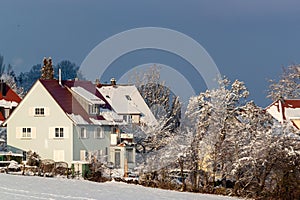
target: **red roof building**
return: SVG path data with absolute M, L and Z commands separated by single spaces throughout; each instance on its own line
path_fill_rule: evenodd
M 0 82 L 0 123 L 2 124 L 8 117 L 16 107 L 21 101 L 22 100 L 15 91 L 10 88 L 5 82 Z
M 270 105 L 266 108 L 266 111 L 272 115 L 276 120 L 282 123 L 283 122 L 286 120 L 291 121 L 294 125 L 295 127 L 299 129 L 300 127 L 300 99 L 280 99 L 276 101 L 275 101 Z

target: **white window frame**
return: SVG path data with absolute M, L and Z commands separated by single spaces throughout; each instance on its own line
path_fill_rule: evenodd
M 80 161 L 86 161 L 87 159 L 87 151 L 85 150 L 80 150 Z
M 55 127 L 54 132 L 54 138 L 64 138 L 64 132 L 65 132 L 63 127 Z
M 4 117 L 7 118 L 9 117 L 10 113 L 10 109 L 8 108 L 4 108 Z
M 32 138 L 32 129 L 28 127 L 23 127 L 22 129 L 22 133 L 21 138 Z
M 103 128 L 99 127 L 96 127 L 95 130 L 95 138 L 99 139 L 103 139 L 104 137 L 104 133 Z
M 132 115 L 123 115 L 123 120 L 128 123 L 132 123 Z
M 126 158 L 128 163 L 134 163 L 134 149 L 133 148 L 129 148 L 127 149 L 126 150 Z
M 100 107 L 99 104 L 93 104 L 89 106 L 90 110 L 90 114 L 94 114 L 95 115 L 99 114 Z
M 85 127 L 80 127 L 79 131 L 80 137 L 81 138 L 87 138 L 87 131 Z
M 53 152 L 53 160 L 57 162 L 60 161 L 65 161 L 65 151 L 63 150 L 58 150 L 54 149 Z

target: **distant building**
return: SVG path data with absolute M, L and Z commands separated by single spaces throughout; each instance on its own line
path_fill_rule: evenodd
M 21 99 L 5 82 L 1 81 L 0 82 L 0 124 L 2 124 L 8 117 L 21 101 Z
M 134 85 L 125 85 L 117 84 L 115 79 L 112 79 L 110 84 L 98 84 L 97 89 L 114 112 L 119 116 L 121 121 L 123 121 L 123 126 L 129 125 L 142 126 L 151 126 L 157 123 L 156 119 L 142 97 L 137 89 Z M 131 170 L 135 167 L 135 146 L 132 133 L 127 133 L 119 132 L 123 130 L 118 129 L 111 134 L 110 160 L 114 163 L 114 167 L 124 173 Z
M 0 82 L 0 128 L 0 151 L 6 151 L 7 149 L 7 145 L 6 140 L 7 138 L 6 127 L 2 127 L 3 123 L 9 116 L 21 101 L 21 99 L 16 92 L 9 87 L 5 82 L 1 81 Z
M 124 121 L 128 123 L 132 123 L 142 125 L 152 125 L 157 123 L 157 122 L 154 116 L 137 89 L 134 85 L 116 85 L 115 81 L 111 81 L 111 84 L 102 85 L 98 85 L 97 90 L 102 94 L 106 101 L 110 104 L 112 108 L 118 115 L 122 116 Z
M 288 121 L 292 122 L 294 126 L 298 129 L 300 129 L 300 99 L 280 99 L 276 101 L 275 101 L 266 108 L 266 111 L 274 117 L 277 121 L 281 123 L 287 120 Z

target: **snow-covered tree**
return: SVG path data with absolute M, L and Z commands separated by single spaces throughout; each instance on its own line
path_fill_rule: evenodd
M 174 94 L 165 84 L 165 82 L 160 79 L 160 68 L 155 65 L 146 70 L 142 72 L 137 72 L 132 75 L 130 82 L 136 85 L 141 95 L 152 112 L 159 121 L 161 117 L 169 119 L 167 120 L 163 120 L 165 124 L 163 128 L 173 132 L 180 124 L 181 112 L 181 105 L 179 99 L 179 97 Z
M 156 168 L 164 166 L 168 164 L 158 164 L 159 160 L 157 160 L 161 152 L 165 151 L 170 144 L 176 130 L 180 126 L 181 110 L 181 105 L 178 97 L 174 95 L 168 87 L 166 87 L 164 82 L 160 80 L 160 71 L 158 67 L 152 66 L 146 71 L 141 72 L 133 74 L 131 78 L 130 82 L 136 85 L 141 95 L 149 107 L 156 118 L 158 123 L 152 125 L 148 125 L 144 127 L 139 127 L 131 125 L 130 127 L 126 126 L 128 131 L 134 133 L 134 135 L 138 153 L 137 157 L 141 157 L 142 162 L 146 163 L 148 169 L 152 164 L 157 166 Z M 169 163 L 166 158 L 164 163 Z M 123 130 L 127 130 L 124 126 Z
M 299 64 L 297 65 L 292 65 L 285 68 L 283 68 L 283 72 L 280 77 L 278 81 L 274 80 L 270 80 L 270 83 L 267 97 L 270 98 L 275 101 L 281 98 L 288 99 L 292 99 L 299 98 L 300 96 L 300 66 Z
M 25 96 L 24 95 L 24 91 L 23 88 L 18 86 L 16 82 L 17 79 L 16 78 L 15 73 L 11 65 L 9 63 L 6 69 L 6 67 L 4 63 L 4 59 L 3 56 L 0 55 L 0 79 L 3 83 L 4 82 L 13 90 L 21 97 Z
M 208 90 L 196 97 L 191 98 L 186 113 L 186 133 L 192 132 L 193 137 L 189 154 L 191 164 L 190 167 L 193 172 L 193 184 L 196 190 L 199 185 L 199 176 L 198 171 L 200 168 L 207 169 L 208 175 L 214 183 L 217 175 L 222 177 L 227 175 L 232 165 L 232 148 L 228 149 L 227 147 L 231 146 L 229 138 L 233 138 L 239 128 L 240 121 L 236 117 L 239 106 L 243 105 L 249 93 L 246 88 L 243 82 L 236 80 L 231 85 L 228 79 L 224 78 L 219 80 L 220 87 L 212 90 Z

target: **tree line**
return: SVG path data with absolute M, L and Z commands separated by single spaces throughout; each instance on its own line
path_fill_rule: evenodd
M 279 123 L 264 109 L 258 106 L 252 101 L 248 100 L 249 93 L 243 81 L 236 80 L 232 82 L 225 77 L 219 77 L 219 88 L 208 90 L 190 98 L 186 111 L 180 118 L 170 114 L 178 109 L 178 103 L 172 104 L 175 109 L 166 109 L 167 113 L 158 119 L 158 124 L 153 127 L 148 127 L 141 131 L 136 131 L 139 140 L 143 145 L 143 159 L 139 166 L 146 176 L 141 180 L 143 185 L 186 191 L 202 192 L 262 199 L 297 199 L 300 195 L 300 131 L 290 122 Z M 299 98 L 300 66 L 294 65 L 285 68 L 279 80 L 271 80 L 268 93 L 268 97 L 274 100 L 294 99 Z M 170 102 L 169 93 L 154 93 L 158 90 L 147 90 L 140 93 L 144 96 L 152 98 L 152 102 L 161 99 L 163 106 L 165 102 Z M 181 122 L 169 129 L 165 128 L 168 121 L 177 121 Z
M 36 64 L 31 67 L 29 71 L 25 72 L 21 72 L 17 75 L 14 70 L 11 64 L 5 65 L 4 62 L 4 58 L 5 57 L 0 54 L 0 76 L 2 81 L 4 81 L 14 90 L 21 96 L 24 96 L 32 86 L 35 82 L 37 80 L 41 77 L 41 71 L 42 65 L 40 64 Z M 80 76 L 79 70 L 78 72 L 79 68 L 75 63 L 68 60 L 64 60 L 60 62 L 53 66 L 55 74 L 55 78 L 58 78 L 58 69 L 62 69 L 62 80 L 74 79 L 75 78 L 79 76 Z

